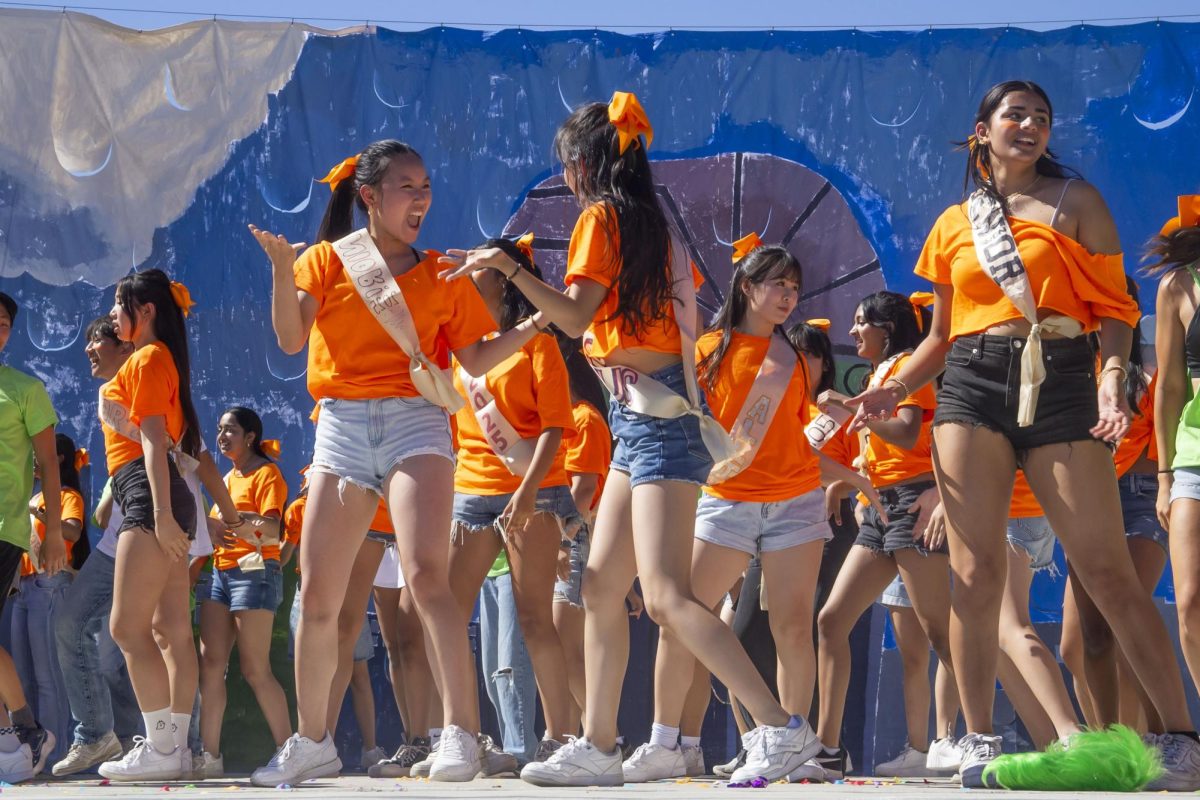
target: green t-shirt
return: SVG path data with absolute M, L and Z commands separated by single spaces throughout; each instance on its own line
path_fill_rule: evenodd
M 505 549 L 502 547 L 493 565 L 487 574 L 487 577 L 492 578 L 498 577 L 510 573 L 510 567 Z
M 32 436 L 56 424 L 58 420 L 47 391 L 40 380 L 10 367 L 0 365 L 0 540 L 28 550 L 31 531 L 28 505 L 33 489 L 33 457 Z

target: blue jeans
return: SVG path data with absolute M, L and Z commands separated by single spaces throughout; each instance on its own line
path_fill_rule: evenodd
M 112 730 L 119 738 L 128 738 L 141 732 L 142 718 L 129 678 L 124 656 L 110 636 L 108 622 L 112 604 L 115 561 L 101 551 L 93 550 L 63 597 L 55 625 L 58 656 L 71 715 L 77 720 L 73 741 L 80 743 L 93 743 Z
M 480 621 L 481 659 L 488 695 L 500 721 L 503 749 L 514 755 L 522 765 L 532 760 L 538 745 L 535 729 L 537 690 L 532 664 L 519 626 L 510 573 L 493 578 L 485 578 L 480 595 Z
M 60 667 L 55 640 L 55 624 L 62 612 L 65 594 L 72 582 L 72 573 L 64 571 L 53 576 L 31 575 L 20 578 L 20 590 L 13 603 L 12 634 L 12 656 L 28 702 L 40 724 L 55 735 L 58 742 L 50 758 L 58 759 L 65 755 L 71 730 L 71 713 L 66 699 L 66 687 Z

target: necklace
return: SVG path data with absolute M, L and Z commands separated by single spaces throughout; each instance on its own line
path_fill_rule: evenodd
M 1006 200 L 1017 196 L 1028 196 L 1028 192 L 1032 190 L 1040 181 L 1043 176 L 1039 173 L 1034 180 L 1021 190 L 1014 191 L 1006 195 L 1004 195 Z

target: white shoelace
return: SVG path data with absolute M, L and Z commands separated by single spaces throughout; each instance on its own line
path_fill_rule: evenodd
M 1187 751 L 1187 741 L 1186 737 L 1175 735 L 1159 735 L 1157 743 L 1162 753 L 1162 760 L 1165 766 L 1172 765 L 1176 765 L 1182 761 Z
M 298 737 L 295 735 L 289 737 L 273 757 L 268 761 L 268 766 L 278 767 L 288 758 L 298 741 Z
M 997 754 L 997 746 L 994 742 L 982 736 L 975 736 L 969 744 L 969 750 L 964 751 L 964 760 L 969 756 L 981 761 L 994 759 Z M 964 745 L 960 741 L 959 748 L 964 749 Z
M 443 753 L 448 757 L 455 760 L 466 760 L 466 754 L 465 741 L 470 737 L 464 732 L 443 732 L 441 743 L 443 747 Z
M 581 750 L 586 751 L 592 749 L 592 745 L 586 739 L 571 736 L 567 743 L 553 753 L 545 763 L 552 764 L 569 759 L 576 751 Z

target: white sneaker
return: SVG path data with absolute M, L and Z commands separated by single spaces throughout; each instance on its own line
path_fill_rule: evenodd
M 736 755 L 727 763 L 714 766 L 713 770 L 713 774 L 719 777 L 727 778 L 737 769 L 745 763 L 745 749 L 740 749 Z
M 877 765 L 874 772 L 876 777 L 925 777 L 931 774 L 927 766 L 928 754 L 915 749 L 907 743 L 901 753 L 892 759 Z
M 439 737 L 438 742 L 434 743 L 428 752 L 428 755 L 422 760 L 412 765 L 410 771 L 410 777 L 419 778 L 429 778 L 431 768 L 437 756 L 441 741 Z
M 388 758 L 387 752 L 382 747 L 378 747 L 363 752 L 360 759 L 360 766 L 364 771 L 384 760 Z
M 439 744 L 438 751 L 430 768 L 429 777 L 432 781 L 461 782 L 473 780 L 482 769 L 480 750 L 476 735 L 471 734 L 456 725 L 449 725 L 444 728 Z
M 1200 788 L 1200 744 L 1191 738 L 1180 734 L 1162 734 L 1157 736 L 1156 743 L 1162 755 L 1163 774 L 1145 787 L 1142 791 L 1194 791 Z
M 482 777 L 489 777 L 508 776 L 515 777 L 519 774 L 520 768 L 516 756 L 505 751 L 495 744 L 491 737 L 481 733 L 477 739 L 479 749 Z M 542 750 L 540 744 L 538 750 Z
M 121 743 L 113 732 L 109 732 L 95 742 L 89 743 L 74 742 L 65 757 L 52 766 L 52 774 L 58 778 L 89 770 L 104 762 L 121 757 L 123 753 Z
M 12 784 L 16 784 L 30 779 L 35 776 L 34 763 L 29 745 L 22 743 L 14 751 L 0 751 L 0 780 Z
M 219 755 L 215 756 L 203 750 L 199 755 L 193 758 L 191 778 L 195 780 L 219 779 L 224 777 L 223 756 Z
M 188 777 L 185 767 L 190 767 L 190 760 L 185 764 L 183 756 L 187 748 L 176 747 L 170 752 L 162 753 L 155 749 L 148 739 L 139 736 L 134 739 L 134 747 L 119 760 L 106 762 L 100 765 L 98 771 L 101 776 L 113 781 L 173 781 L 182 780 Z
M 745 765 L 734 771 L 729 780 L 736 783 L 747 782 L 759 777 L 769 782 L 785 778 L 821 751 L 822 746 L 814 731 L 806 720 L 801 719 L 798 727 L 761 726 L 743 736 L 743 743 L 747 753 Z
M 1002 739 L 998 735 L 967 733 L 959 742 L 958 747 L 963 756 L 960 768 L 961 784 L 964 788 L 1002 788 L 997 785 L 988 786 L 984 780 L 983 773 L 986 767 L 1001 754 Z
M 705 774 L 705 767 L 702 748 L 695 746 L 681 746 L 686 770 L 686 777 L 698 777 Z
M 563 743 L 555 739 L 544 738 L 540 741 L 533 757 L 532 761 L 537 762 L 543 762 L 549 759 L 549 757 L 563 747 Z
M 614 748 L 613 753 L 603 753 L 585 738 L 578 738 L 571 741 L 558 750 L 546 762 L 531 762 L 522 769 L 521 779 L 538 786 L 622 786 L 624 781 L 620 747 Z
M 926 760 L 926 768 L 935 776 L 951 776 L 957 773 L 962 761 L 962 753 L 958 746 L 958 742 L 952 737 L 948 736 L 934 741 L 930 745 Z
M 624 781 L 628 783 L 641 783 L 658 780 L 680 778 L 686 775 L 687 769 L 681 748 L 671 748 L 651 743 L 646 743 L 639 746 L 634 752 L 622 765 Z
M 250 777 L 253 786 L 273 788 L 284 784 L 294 786 L 306 780 L 336 776 L 343 767 L 331 735 L 327 732 L 322 741 L 317 742 L 296 733 L 289 737 L 266 765 L 255 770 Z

